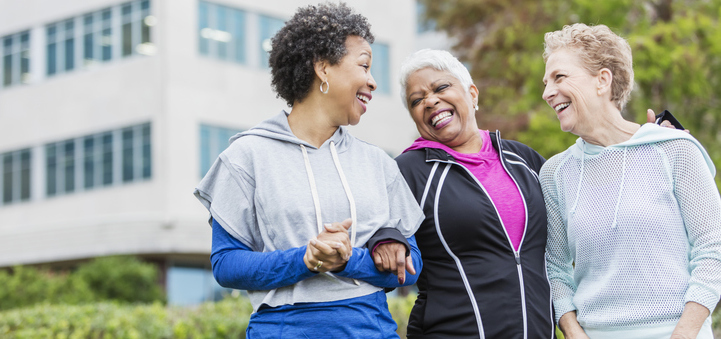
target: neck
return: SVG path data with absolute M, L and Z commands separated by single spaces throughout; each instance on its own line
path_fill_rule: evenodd
M 618 109 L 615 107 L 604 109 L 600 114 L 594 115 L 600 118 L 589 127 L 585 133 L 578 134 L 584 141 L 605 147 L 627 141 L 641 128 L 639 124 L 624 119 Z
M 294 103 L 293 108 L 288 117 L 288 122 L 292 132 L 298 138 L 309 143 L 318 148 L 336 132 L 340 125 L 334 124 L 330 118 L 330 114 L 325 111 L 324 106 L 314 97 L 310 96 L 302 102 L 298 102 Z
M 470 138 L 460 145 L 452 146 L 449 145 L 450 148 L 459 153 L 468 154 L 472 154 L 480 152 L 483 144 L 483 141 L 480 134 L 477 129 L 474 129 L 472 135 L 471 133 Z

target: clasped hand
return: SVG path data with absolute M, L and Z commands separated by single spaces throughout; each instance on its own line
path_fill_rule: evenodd
M 348 231 L 352 223 L 351 219 L 347 219 L 339 223 L 324 224 L 324 229 L 317 237 L 310 240 L 303 259 L 306 266 L 309 270 L 321 272 L 336 271 L 340 271 L 344 269 L 347 262 L 352 254 L 352 246 L 348 235 Z

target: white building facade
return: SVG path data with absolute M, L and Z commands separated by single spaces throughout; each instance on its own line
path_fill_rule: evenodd
M 267 58 L 268 40 L 299 7 L 316 1 L 190 0 L 0 0 L 0 191 L 0 267 L 30 264 L 60 264 L 102 256 L 135 254 L 159 264 L 171 304 L 187 304 L 215 298 L 218 292 L 209 270 L 211 229 L 207 224 L 208 214 L 192 195 L 193 189 L 233 133 L 247 129 L 287 108 L 271 89 Z M 416 49 L 416 5 L 414 0 L 352 0 L 347 3 L 370 20 L 376 39 L 372 72 L 379 86 L 360 124 L 350 129 L 355 136 L 376 144 L 395 157 L 418 136 L 415 127 L 398 97 L 397 69 L 402 60 Z

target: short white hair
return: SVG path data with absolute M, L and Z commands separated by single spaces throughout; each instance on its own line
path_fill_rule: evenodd
M 406 91 L 408 79 L 410 75 L 422 69 L 428 68 L 432 68 L 439 71 L 444 71 L 448 72 L 460 81 L 461 85 L 468 91 L 473 83 L 471 76 L 467 68 L 455 57 L 447 51 L 443 50 L 422 49 L 408 56 L 405 61 L 401 64 L 400 71 L 400 82 L 401 88 L 400 93 L 401 99 L 406 109 L 408 109 L 408 104 L 406 98 Z

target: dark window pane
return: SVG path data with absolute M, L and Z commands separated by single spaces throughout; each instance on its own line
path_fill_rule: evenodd
M 142 174 L 143 178 L 150 178 L 152 173 L 152 168 L 151 164 L 152 160 L 151 155 L 151 132 L 150 125 L 144 125 L 142 128 L 142 162 L 143 160 L 142 169 Z
M 71 38 L 65 41 L 65 70 L 68 71 L 74 69 L 74 40 L 75 39 Z
M 52 43 L 47 46 L 47 75 L 52 75 L 56 73 L 56 52 L 57 54 L 56 47 L 56 43 Z
M 122 131 L 122 157 L 123 161 L 122 166 L 122 180 L 125 182 L 132 181 L 134 177 L 133 150 L 133 129 L 126 129 Z
M 112 184 L 113 180 L 113 164 L 112 133 L 107 133 L 102 136 L 102 150 L 103 154 L 102 157 L 103 185 L 108 185 Z
M 68 193 L 74 191 L 75 185 L 75 148 L 74 141 L 70 140 L 65 142 L 64 147 L 64 168 L 65 172 L 64 174 L 65 178 L 64 183 L 64 192 Z
M 105 61 L 111 60 L 112 56 L 112 32 L 111 28 L 107 28 L 102 31 L 102 60 Z
M 146 0 L 142 1 L 141 2 L 141 10 L 148 10 L 150 7 L 150 1 Z
M 46 146 L 46 192 L 48 196 L 54 196 L 57 192 L 56 188 L 57 168 L 57 162 L 56 147 L 54 143 L 50 145 Z
M 93 35 L 94 34 L 90 33 L 84 36 L 84 59 L 87 60 L 91 60 L 93 59 L 94 47 L 93 40 Z
M 26 82 L 28 77 L 30 68 L 29 51 L 25 50 L 21 52 L 21 79 L 19 79 L 23 82 Z
M 210 30 L 209 25 L 209 7 L 210 5 L 204 2 L 199 2 L 199 15 L 198 19 L 199 27 L 199 37 L 198 35 L 199 43 L 199 53 L 203 55 L 209 55 L 209 49 L 210 41 L 207 36 L 205 38 L 203 32 Z
M 141 28 L 141 43 L 146 43 L 150 42 L 150 35 L 151 27 L 146 24 L 145 20 L 143 20 Z
M 235 51 L 235 61 L 241 63 L 246 63 L 245 42 L 245 12 L 237 10 L 234 13 L 234 27 L 235 29 L 233 33 Z
M 3 76 L 3 82 L 4 86 L 7 86 L 12 84 L 12 56 L 10 55 L 6 55 L 3 59 L 3 67 L 4 71 Z
M 20 180 L 21 183 L 20 188 L 20 200 L 28 200 L 30 197 L 30 188 L 31 166 L 31 154 L 29 150 L 21 151 L 20 158 L 21 163 Z
M 84 185 L 85 189 L 94 187 L 95 169 L 95 140 L 93 136 L 84 138 Z
M 125 23 L 122 27 L 122 54 L 123 56 L 127 56 L 132 54 L 132 28 L 131 23 Z
M 226 7 L 222 6 L 217 6 L 216 17 L 217 30 L 222 32 L 228 35 L 227 22 L 227 15 L 228 11 Z M 227 54 L 228 45 L 227 41 L 222 41 L 220 40 L 216 42 L 217 50 L 217 57 L 221 59 L 227 59 Z
M 5 154 L 3 157 L 3 203 L 9 203 L 12 201 L 13 189 L 13 182 L 12 178 L 13 170 L 13 154 Z

